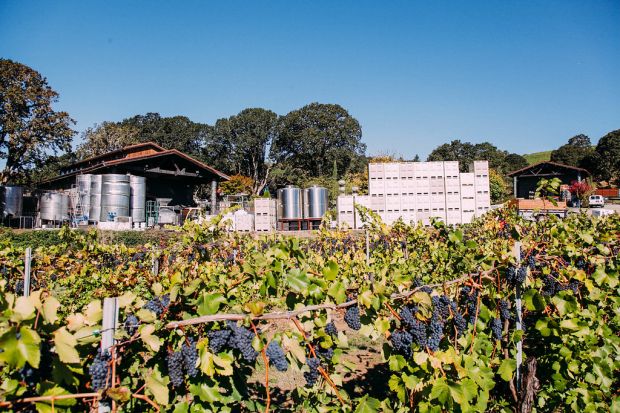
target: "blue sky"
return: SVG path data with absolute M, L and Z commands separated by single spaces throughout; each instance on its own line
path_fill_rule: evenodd
M 79 132 L 99 122 L 156 111 L 165 116 L 183 114 L 196 121 L 211 123 L 249 107 L 264 107 L 282 114 L 314 101 L 340 104 L 360 121 L 369 154 L 396 153 L 410 158 L 417 153 L 425 157 L 435 146 L 453 139 L 475 142 L 488 141 L 505 150 L 522 153 L 556 148 L 578 133 L 588 134 L 594 142 L 620 124 L 620 1 L 344 1 L 143 1 L 34 1 L 0 0 L 0 56 L 22 62 L 41 72 L 61 97 L 56 107 L 68 111 L 77 122 Z

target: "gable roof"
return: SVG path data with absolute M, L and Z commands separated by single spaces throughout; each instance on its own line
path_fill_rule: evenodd
M 178 157 L 188 162 L 193 165 L 199 170 L 205 171 L 210 174 L 215 175 L 224 180 L 230 180 L 229 176 L 206 164 L 176 149 L 167 150 L 152 142 L 147 142 L 129 146 L 100 155 L 85 159 L 70 165 L 61 169 L 61 174 L 56 177 L 43 181 L 44 184 L 66 179 L 66 178 L 81 174 L 90 173 L 95 173 L 113 166 L 125 165 L 151 159 L 160 159 L 172 157 Z
M 583 172 L 589 175 L 589 172 L 585 169 L 559 163 L 550 161 L 542 161 L 535 164 L 527 166 L 518 170 L 508 173 L 507 176 L 512 176 L 517 175 L 527 170 L 546 165 L 549 165 L 563 168 Z

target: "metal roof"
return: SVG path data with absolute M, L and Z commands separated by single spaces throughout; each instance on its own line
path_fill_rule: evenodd
M 556 162 L 548 161 L 542 161 L 535 164 L 531 165 L 509 173 L 508 172 L 507 176 L 512 176 L 517 175 L 527 170 L 546 165 L 550 165 L 563 168 L 584 172 L 589 175 L 589 172 L 585 169 L 568 165 L 561 164 Z

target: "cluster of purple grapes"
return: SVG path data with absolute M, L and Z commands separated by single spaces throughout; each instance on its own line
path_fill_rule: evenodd
M 475 322 L 477 315 L 477 306 L 479 296 L 479 292 L 477 289 L 473 289 L 469 286 L 463 286 L 460 292 L 460 296 L 461 302 L 465 303 L 467 313 L 469 317 L 467 321 L 471 324 Z
M 188 337 L 185 343 L 183 343 L 181 351 L 183 358 L 183 366 L 186 372 L 189 377 L 194 377 L 197 375 L 198 371 L 197 367 L 198 353 L 195 340 L 191 337 Z
M 170 377 L 170 380 L 174 387 L 181 387 L 184 381 L 183 364 L 183 354 L 179 351 L 169 351 L 167 357 L 168 376 Z
M 358 304 L 348 307 L 345 313 L 344 319 L 349 328 L 357 331 L 361 329 L 360 312 Z
M 170 304 L 170 297 L 168 294 L 162 295 L 164 296 L 154 298 L 150 300 L 145 304 L 143 308 L 149 310 L 153 312 L 158 316 L 166 310 Z
M 514 287 L 519 286 L 523 284 L 527 276 L 527 266 L 521 266 L 517 267 L 513 266 L 510 266 L 507 271 L 506 280 L 507 278 L 508 283 Z
M 502 336 L 502 324 L 500 319 L 494 317 L 490 319 L 490 326 L 493 336 L 496 340 L 501 340 Z
M 266 351 L 266 355 L 268 358 L 270 363 L 275 366 L 276 370 L 283 372 L 288 370 L 288 363 L 284 352 L 279 343 L 275 341 L 271 341 L 268 345 Z
M 559 274 L 554 272 L 550 275 L 546 275 L 543 280 L 543 285 L 542 294 L 545 296 L 553 296 L 561 291 L 570 290 L 576 295 L 578 293 L 580 285 L 581 285 L 579 281 L 575 280 L 571 280 L 567 283 L 563 284 L 558 281 Z
M 89 373 L 93 390 L 98 391 L 110 387 L 111 381 L 110 367 L 109 363 L 111 359 L 110 353 L 104 350 L 103 353 L 99 347 L 97 354 L 89 368 Z
M 254 362 L 258 354 L 252 345 L 254 334 L 252 331 L 231 321 L 228 321 L 225 329 L 217 330 L 213 330 L 208 333 L 209 341 L 209 347 L 214 353 L 218 353 L 225 348 L 229 348 L 239 350 L 246 361 L 250 362 Z
M 129 314 L 126 318 L 123 324 L 124 329 L 129 336 L 132 337 L 137 331 L 140 323 L 138 319 L 135 315 L 131 314 Z
M 309 367 L 309 371 L 303 373 L 304 379 L 305 377 L 307 387 L 312 387 L 316 382 L 318 378 L 319 374 L 318 369 L 320 365 L 320 359 L 316 357 L 306 357 L 306 363 Z

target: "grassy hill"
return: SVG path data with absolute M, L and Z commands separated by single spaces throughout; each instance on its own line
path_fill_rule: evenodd
M 544 151 L 542 152 L 537 152 L 529 154 L 525 154 L 523 155 L 530 165 L 535 164 L 539 162 L 550 160 L 551 152 L 553 151 Z

